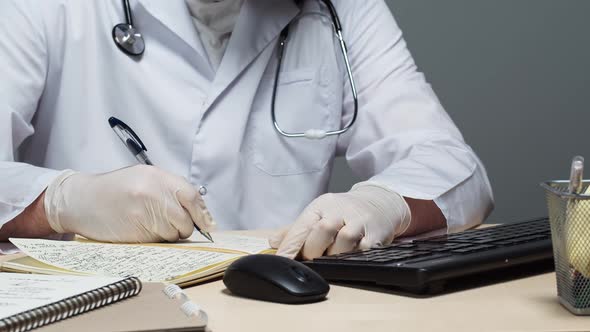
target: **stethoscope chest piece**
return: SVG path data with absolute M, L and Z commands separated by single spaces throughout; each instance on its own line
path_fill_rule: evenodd
M 121 23 L 114 26 L 112 33 L 113 38 L 115 43 L 119 49 L 129 55 L 133 56 L 137 56 L 142 55 L 145 49 L 145 43 L 143 37 L 131 24 Z

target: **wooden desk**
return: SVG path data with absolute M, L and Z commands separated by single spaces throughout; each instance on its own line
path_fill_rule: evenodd
M 239 298 L 229 295 L 220 281 L 194 287 L 187 290 L 188 295 L 206 310 L 210 318 L 209 326 L 212 332 L 235 331 L 255 331 L 259 332 L 270 331 L 336 331 L 340 332 L 351 331 L 471 331 L 590 331 L 590 317 L 578 317 L 571 314 L 559 304 L 556 298 L 554 273 L 550 273 L 515 281 L 429 298 L 420 299 L 401 296 L 385 292 L 377 292 L 332 285 L 328 300 L 320 303 L 294 306 L 268 303 Z
M 557 299 L 554 272 L 428 298 L 416 298 L 404 296 L 383 289 L 371 290 L 332 285 L 327 301 L 305 305 L 284 305 L 239 298 L 229 294 L 220 280 L 186 289 L 187 294 L 207 311 L 210 320 L 209 329 L 213 332 L 248 332 L 283 331 L 288 332 L 327 331 L 350 332 L 369 331 L 474 331 L 478 332 L 493 331 L 590 331 L 590 317 L 579 317 L 571 314 L 559 304 Z M 266 235 L 266 232 L 239 232 L 250 235 Z M 0 256 L 0 260 L 10 258 Z
M 316 304 L 298 305 L 283 305 L 240 298 L 230 295 L 220 280 L 186 289 L 187 294 L 207 311 L 210 318 L 210 329 L 214 332 L 236 331 L 245 332 L 282 331 L 286 332 L 327 331 L 350 332 L 369 331 L 471 331 L 590 331 L 590 317 L 579 317 L 571 314 L 558 303 L 556 292 L 555 273 L 548 273 L 531 277 L 429 298 L 414 298 L 395 294 L 384 290 L 376 291 L 332 285 L 327 300 Z M 239 232 L 250 235 L 266 235 L 259 232 Z

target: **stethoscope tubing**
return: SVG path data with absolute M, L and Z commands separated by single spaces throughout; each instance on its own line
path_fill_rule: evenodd
M 281 33 L 279 39 L 277 68 L 272 92 L 271 111 L 271 117 L 274 127 L 279 134 L 285 137 L 294 138 L 322 139 L 329 136 L 340 135 L 346 132 L 353 126 L 357 119 L 358 115 L 358 98 L 357 91 L 351 67 L 346 44 L 343 37 L 343 32 L 342 25 L 336 10 L 331 0 L 320 0 L 328 8 L 334 29 L 337 36 L 344 61 L 347 75 L 350 84 L 354 105 L 354 111 L 351 119 L 347 125 L 340 129 L 336 130 L 309 129 L 305 132 L 297 133 L 290 133 L 283 130 L 278 123 L 275 110 L 277 95 L 278 84 L 284 55 L 289 33 L 289 24 Z M 145 47 L 145 42 L 142 35 L 134 26 L 132 12 L 129 0 L 122 0 L 125 17 L 126 22 L 118 24 L 113 27 L 112 34 L 113 39 L 118 48 L 129 56 L 140 56 L 144 53 Z
M 125 14 L 126 22 L 128 25 L 133 27 L 134 26 L 133 22 L 133 18 L 130 6 L 129 0 L 122 0 Z
M 277 65 L 271 100 L 271 119 L 274 127 L 279 134 L 285 137 L 294 138 L 322 139 L 329 136 L 341 135 L 349 130 L 356 122 L 358 115 L 358 94 L 349 59 L 347 47 L 343 37 L 342 26 L 339 17 L 335 8 L 330 0 L 321 0 L 327 7 L 330 14 L 335 32 L 339 41 L 339 44 L 344 61 L 353 99 L 354 109 L 351 120 L 343 128 L 336 130 L 331 130 L 327 131 L 320 129 L 311 129 L 305 132 L 295 133 L 285 132 L 278 123 L 276 115 L 276 104 L 278 84 L 280 77 L 280 73 L 289 34 L 289 25 L 282 31 L 279 40 L 277 55 Z

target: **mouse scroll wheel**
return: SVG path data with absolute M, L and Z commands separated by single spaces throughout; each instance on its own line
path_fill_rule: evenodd
M 297 279 L 302 282 L 305 283 L 309 281 L 309 276 L 303 271 L 296 267 L 291 267 L 291 271 L 296 278 Z

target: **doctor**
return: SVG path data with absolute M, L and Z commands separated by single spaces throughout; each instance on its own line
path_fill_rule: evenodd
M 7 0 L 0 2 L 0 226 L 0 241 L 12 236 L 43 237 L 74 232 L 93 239 L 116 242 L 173 241 L 190 236 L 194 225 L 209 231 L 215 219 L 218 229 L 286 229 L 270 240 L 283 256 L 309 258 L 389 243 L 396 237 L 438 230 L 452 232 L 472 227 L 483 221 L 492 208 L 492 192 L 483 166 L 464 139 L 413 62 L 399 29 L 383 0 L 332 0 L 342 26 L 358 97 L 358 115 L 348 131 L 321 139 L 284 137 L 272 123 L 271 109 L 282 131 L 323 136 L 321 131 L 345 129 L 355 118 L 354 94 L 326 0 L 131 0 L 127 12 L 121 1 Z M 126 122 L 141 137 L 155 166 L 132 166 L 137 163 L 107 124 L 112 115 Z M 346 193 L 325 194 L 333 160 L 336 155 L 344 155 L 352 169 L 365 179 Z M 125 12 L 145 42 L 145 50 L 140 57 L 123 52 L 113 41 L 113 26 L 126 20 Z M 274 103 L 273 94 L 279 58 L 279 40 L 288 25 L 288 37 L 280 66 Z

